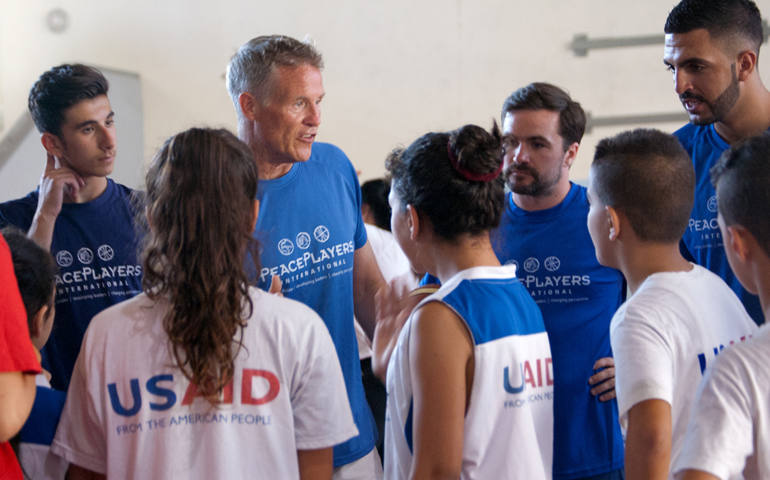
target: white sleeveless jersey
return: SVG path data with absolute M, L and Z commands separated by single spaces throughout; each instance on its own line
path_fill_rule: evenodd
M 434 301 L 440 301 L 455 311 L 467 326 L 474 344 L 474 378 L 464 427 L 462 479 L 512 478 L 551 479 L 553 430 L 553 373 L 550 349 L 540 311 L 528 292 L 515 277 L 515 265 L 501 267 L 476 267 L 460 272 L 419 305 Z M 387 379 L 388 398 L 385 431 L 385 479 L 401 479 L 408 477 L 413 459 L 413 411 L 409 344 L 412 322 L 411 316 L 404 326 L 389 364 Z

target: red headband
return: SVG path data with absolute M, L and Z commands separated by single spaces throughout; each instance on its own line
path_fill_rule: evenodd
M 492 172 L 484 174 L 478 174 L 470 171 L 460 165 L 451 147 L 451 138 L 447 144 L 447 151 L 452 167 L 465 178 L 470 181 L 483 182 L 488 182 L 498 177 L 503 168 L 503 163 L 501 160 L 500 164 L 496 170 Z

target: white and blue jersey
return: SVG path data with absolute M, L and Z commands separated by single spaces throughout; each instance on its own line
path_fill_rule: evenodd
M 29 416 L 19 433 L 19 443 L 18 458 L 26 478 L 41 480 L 56 480 L 65 479 L 68 463 L 49 451 L 57 428 L 65 400 L 65 392 L 51 389 L 43 375 L 39 374 L 36 379 L 37 383 L 35 399 Z
M 315 142 L 308 161 L 294 164 L 289 172 L 279 178 L 259 181 L 257 197 L 260 202 L 260 211 L 254 235 L 260 243 L 260 270 L 258 278 L 260 288 L 268 290 L 273 274 L 280 275 L 284 296 L 301 302 L 315 310 L 327 326 L 339 358 L 351 407 L 359 435 L 334 448 L 334 466 L 341 466 L 361 458 L 373 449 L 377 435 L 376 427 L 363 390 L 357 342 L 354 328 L 353 273 L 355 250 L 364 246 L 367 240 L 366 231 L 361 216 L 360 190 L 355 169 L 342 151 L 334 145 Z
M 554 374 L 548 339 L 539 310 L 526 290 L 516 278 L 514 266 L 499 267 L 476 267 L 459 272 L 419 305 L 437 300 L 452 309 L 467 327 L 473 341 L 474 375 L 464 426 L 462 479 L 513 478 L 542 479 L 551 478 L 553 423 Z M 402 329 L 388 367 L 387 382 L 388 397 L 386 421 L 385 479 L 400 479 L 408 477 L 413 458 L 413 389 L 409 349 L 412 321 L 411 316 Z
M 66 391 L 85 331 L 93 316 L 110 306 L 130 298 L 141 292 L 142 270 L 138 258 L 139 239 L 134 223 L 136 208 L 135 191 L 108 179 L 107 188 L 100 196 L 87 203 L 64 203 L 55 223 L 50 251 L 60 269 L 56 277 L 55 317 L 53 328 L 49 339 L 42 351 L 43 366 L 51 372 L 51 385 L 58 390 Z M 30 228 L 38 203 L 38 192 L 34 191 L 22 198 L 0 204 L 0 227 L 12 225 L 26 232 Z
M 571 479 L 593 476 L 624 468 L 624 449 L 616 401 L 602 402 L 590 392 L 589 377 L 594 374 L 593 365 L 600 358 L 612 356 L 609 327 L 613 314 L 624 300 L 625 288 L 623 275 L 619 271 L 599 265 L 586 223 L 589 208 L 584 187 L 572 183 L 569 193 L 559 205 L 541 211 L 527 211 L 516 206 L 512 194 L 508 194 L 500 226 L 490 234 L 495 252 L 501 263 L 517 265 L 519 278 L 540 308 L 550 341 L 555 375 L 554 479 Z
M 730 267 L 725 252 L 722 238 L 717 221 L 718 207 L 716 191 L 711 182 L 710 170 L 718 161 L 724 151 L 730 148 L 729 144 L 718 135 L 713 124 L 702 126 L 687 124 L 674 133 L 690 156 L 694 166 L 696 178 L 694 206 L 686 229 L 681 242 L 683 253 L 688 259 L 710 270 L 722 278 L 737 295 L 754 321 L 760 326 L 764 321 L 758 296 L 750 293 L 744 289 Z

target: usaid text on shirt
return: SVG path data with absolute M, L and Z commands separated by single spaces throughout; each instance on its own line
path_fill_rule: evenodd
M 130 418 L 144 412 L 142 421 L 122 424 L 115 427 L 115 434 L 122 435 L 181 425 L 219 423 L 237 425 L 256 425 L 269 426 L 271 422 L 270 410 L 255 408 L 269 404 L 277 398 L 282 388 L 277 375 L 269 370 L 243 368 L 224 388 L 221 394 L 218 408 L 208 409 L 202 413 L 185 409 L 178 414 L 153 416 L 150 420 L 145 417 L 151 412 L 167 412 L 176 406 L 190 406 L 200 395 L 195 385 L 189 382 L 183 392 L 180 391 L 181 384 L 175 381 L 175 374 L 167 373 L 155 375 L 143 381 L 138 378 L 129 379 L 127 383 L 130 395 L 125 387 L 114 382 L 106 386 L 112 411 L 120 416 Z M 180 374 L 176 374 L 178 378 L 185 378 Z

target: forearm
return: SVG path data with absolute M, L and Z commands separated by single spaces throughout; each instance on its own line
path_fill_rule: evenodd
M 30 228 L 26 235 L 42 248 L 50 252 L 54 229 L 57 216 L 38 211 L 33 218 Z
M 377 321 L 375 303 L 375 295 L 386 285 L 378 266 L 369 242 L 357 250 L 354 255 L 353 283 L 354 311 L 356 318 L 369 338 L 372 339 Z
M 376 312 L 374 299 L 376 294 L 382 283 L 378 284 L 371 282 L 363 282 L 363 285 L 354 285 L 354 306 L 355 316 L 369 338 L 373 338 L 376 325 Z
M 31 411 L 36 392 L 35 375 L 18 372 L 1 372 L 0 377 L 0 421 L 0 442 L 4 442 L 15 436 L 24 424 Z
M 376 331 L 372 344 L 372 373 L 385 384 L 387 376 L 387 369 L 389 362 L 398 340 L 400 330 L 391 332 L 389 336 Z

